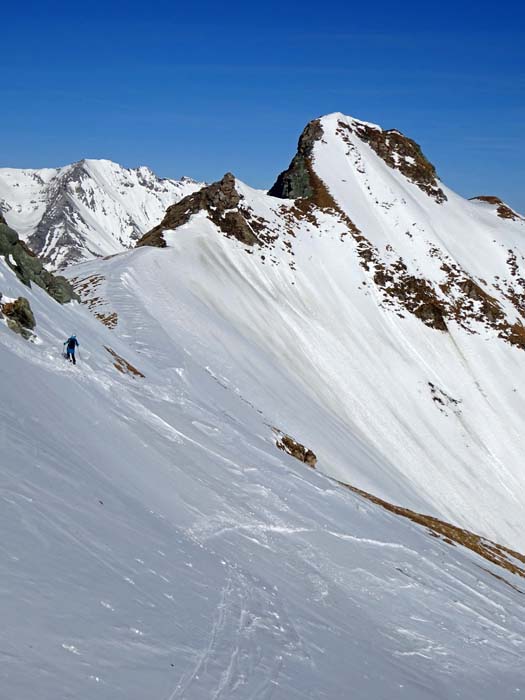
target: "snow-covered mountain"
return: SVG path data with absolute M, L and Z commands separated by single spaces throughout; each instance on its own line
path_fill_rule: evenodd
M 8 222 L 41 258 L 52 268 L 57 269 L 72 263 L 98 256 L 112 255 L 130 247 L 146 231 L 160 221 L 167 206 L 198 189 L 202 185 L 190 179 L 174 180 L 158 177 L 147 167 L 128 169 L 108 160 L 84 160 L 61 168 L 32 170 L 24 169 L 0 168 L 0 209 Z
M 194 700 L 315 698 L 481 700 L 518 698 L 525 686 L 524 549 L 523 391 L 525 354 L 522 341 L 523 219 L 501 215 L 499 202 L 463 200 L 443 185 L 417 146 L 403 135 L 336 114 L 315 121 L 304 131 L 296 157 L 269 193 L 252 189 L 230 175 L 169 207 L 162 223 L 147 233 L 138 248 L 66 270 L 84 304 L 57 305 L 41 288 L 26 288 L 0 255 L 0 291 L 8 301 L 27 296 L 37 322 L 30 343 L 0 322 L 0 453 L 2 510 L 0 677 L 6 697 Z M 80 340 L 80 364 L 72 368 L 61 356 L 62 341 L 74 331 Z
M 519 215 L 501 216 L 498 202 L 462 199 L 438 180 L 435 170 L 414 142 L 400 134 L 335 113 L 309 124 L 301 138 L 297 155 L 267 195 L 229 176 L 170 207 L 164 220 L 138 244 L 167 245 L 164 256 L 151 259 L 166 272 L 161 296 L 158 281 L 150 288 L 153 270 L 137 274 L 133 292 L 171 319 L 163 328 L 175 340 L 200 328 L 203 362 L 213 358 L 212 369 L 219 376 L 227 376 L 234 365 L 241 392 L 266 413 L 277 392 L 282 392 L 280 413 L 272 419 L 277 426 L 285 420 L 289 431 L 318 454 L 324 472 L 400 505 L 433 514 L 525 550 L 522 522 L 525 505 L 524 433 L 525 387 L 525 222 Z M 110 281 L 116 278 L 110 261 L 99 270 Z M 372 450 L 374 457 L 365 461 L 360 451 Z M 101 287 L 102 297 L 116 294 Z

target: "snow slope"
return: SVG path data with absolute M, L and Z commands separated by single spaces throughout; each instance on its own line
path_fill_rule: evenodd
M 236 211 L 253 227 L 262 244 L 251 246 L 233 240 L 231 223 L 217 217 L 216 201 L 180 225 L 184 202 L 168 211 L 162 226 L 168 248 L 143 259 L 127 273 L 131 307 L 148 308 L 155 321 L 146 335 L 161 338 L 160 347 L 182 340 L 219 377 L 235 372 L 239 392 L 266 414 L 273 425 L 287 431 L 318 454 L 324 472 L 400 505 L 435 515 L 524 551 L 523 514 L 525 503 L 524 437 L 525 383 L 523 308 L 525 269 L 523 253 L 524 221 L 501 219 L 493 208 L 463 199 L 435 180 L 441 203 L 376 154 L 368 144 L 340 124 L 359 129 L 363 123 L 337 113 L 321 119 L 323 134 L 313 143 L 310 166 L 332 197 L 332 206 L 301 205 L 256 191 L 237 181 L 240 198 Z M 80 276 L 101 272 L 108 282 L 98 290 L 118 312 L 123 278 L 118 259 L 88 268 Z M 134 338 L 141 336 L 140 322 L 127 333 Z M 227 201 L 224 218 L 234 211 Z
M 108 160 L 86 160 L 59 168 L 34 170 L 0 168 L 0 208 L 8 222 L 51 267 L 56 269 L 72 262 L 117 253 L 129 247 L 146 231 L 160 221 L 167 206 L 199 188 L 200 184 L 188 178 L 179 181 L 159 178 L 147 167 L 128 169 Z
M 349 492 L 276 449 L 272 423 L 292 430 L 315 410 L 284 367 L 267 387 L 270 353 L 254 355 L 243 334 L 243 304 L 254 300 L 231 294 L 240 318 L 236 331 L 237 353 L 214 354 L 235 332 L 219 325 L 200 326 L 216 314 L 196 284 L 189 284 L 182 300 L 165 293 L 166 275 L 181 251 L 140 248 L 101 262 L 119 321 L 111 331 L 76 303 L 61 308 L 39 289 L 27 290 L 0 259 L 0 288 L 7 297 L 28 296 L 37 320 L 37 343 L 27 343 L 0 324 L 0 421 L 1 509 L 0 604 L 2 608 L 0 686 L 4 698 L 169 700 L 329 698 L 383 699 L 516 698 L 523 692 L 525 628 L 522 613 L 523 579 L 460 547 L 452 547 L 423 528 Z M 188 277 L 199 272 L 199 263 L 246 282 L 245 293 L 256 267 L 234 270 L 230 263 L 254 260 L 203 222 L 198 247 L 189 231 L 180 236 L 187 249 Z M 369 467 L 382 459 L 357 433 L 349 441 L 348 459 Z M 74 330 L 81 341 L 79 366 L 71 367 L 60 355 L 62 340 Z M 119 373 L 107 346 L 146 375 Z M 243 396 L 250 365 L 259 394 Z M 288 390 L 303 400 L 291 414 Z M 335 418 L 317 415 L 334 432 Z
M 322 118 L 322 137 L 314 139 L 291 186 L 313 191 L 302 200 L 282 199 L 231 180 L 168 211 L 161 227 L 165 248 L 143 247 L 67 269 L 86 305 L 59 306 L 41 290 L 24 288 L 0 257 L 0 291 L 7 297 L 28 296 L 35 314 L 37 342 L 26 343 L 0 322 L 0 470 L 1 584 L 0 687 L 6 698 L 166 700 L 338 698 L 427 700 L 517 698 L 525 691 L 523 577 L 341 486 L 327 474 L 406 508 L 440 517 L 523 551 L 523 352 L 519 339 L 522 220 L 501 218 L 486 202 L 465 202 L 427 174 L 418 183 L 387 163 L 354 132 L 363 124 L 339 114 Z M 283 431 L 317 453 L 315 471 L 276 448 L 277 431 Z M 80 339 L 80 362 L 73 368 L 61 358 L 62 341 L 73 331 Z

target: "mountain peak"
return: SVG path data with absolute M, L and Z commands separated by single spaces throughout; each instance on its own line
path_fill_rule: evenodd
M 355 146 L 356 138 L 367 144 L 388 167 L 399 172 L 439 204 L 448 200 L 439 183 L 435 167 L 424 155 L 419 144 L 396 129 L 385 130 L 378 125 L 351 117 L 337 111 L 309 122 L 302 133 L 299 139 L 297 152 L 288 168 L 279 175 L 276 182 L 269 190 L 270 195 L 282 198 L 298 198 L 315 199 L 316 188 L 315 148 L 337 148 L 349 153 Z

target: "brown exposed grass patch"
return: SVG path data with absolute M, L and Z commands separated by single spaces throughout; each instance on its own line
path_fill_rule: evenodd
M 374 283 L 383 289 L 385 295 L 400 302 L 403 307 L 422 321 L 425 325 L 441 331 L 448 331 L 445 319 L 446 309 L 442 301 L 437 295 L 433 287 L 427 280 L 408 274 L 405 264 L 400 260 L 388 267 L 376 261 L 375 266 Z
M 525 578 L 525 556 L 511 549 L 498 544 L 469 531 L 453 525 L 432 516 L 421 514 L 408 509 L 392 504 L 362 490 L 340 481 L 335 480 L 340 485 L 344 487 L 391 512 L 406 518 L 417 524 L 427 528 L 430 534 L 440 537 L 449 544 L 461 545 L 475 552 L 485 559 L 513 573 Z
M 403 175 L 438 203 L 446 202 L 447 198 L 443 191 L 439 186 L 435 167 L 424 155 L 419 144 L 407 137 L 396 129 L 384 130 L 363 124 L 355 124 L 353 128 L 343 122 L 339 122 L 338 127 L 340 135 L 345 130 L 356 133 L 359 138 L 367 143 L 390 168 L 399 170 Z
M 107 303 L 105 299 L 97 294 L 97 290 L 105 279 L 104 275 L 93 275 L 83 278 L 72 278 L 70 281 L 82 304 L 86 305 L 95 316 L 99 320 L 110 329 L 114 329 L 118 323 L 118 316 L 116 312 L 109 312 L 96 311 L 101 307 L 106 306 Z
M 116 312 L 106 314 L 99 312 L 95 313 L 95 317 L 101 321 L 104 325 L 113 330 L 117 325 L 118 321 L 118 317 Z
M 480 201 L 486 202 L 493 205 L 497 207 L 497 214 L 500 218 L 505 219 L 513 220 L 515 221 L 524 219 L 520 216 L 514 211 L 498 197 L 496 196 L 481 195 L 470 199 Z
M 444 542 L 452 546 L 460 545 L 469 549 L 488 561 L 525 579 L 525 556 L 509 548 L 505 547 L 474 533 L 429 515 L 422 514 L 400 506 L 395 505 L 354 486 L 330 477 L 326 477 L 343 488 L 347 489 L 390 512 L 407 519 L 425 528 L 430 536 L 441 538 Z M 277 447 L 316 470 L 317 458 L 313 452 L 293 439 L 274 428 L 274 432 L 281 436 L 280 440 L 276 443 Z M 504 582 L 522 593 L 517 587 L 502 578 Z M 304 459 L 307 454 L 313 455 L 313 459 Z
M 105 278 L 103 275 L 91 275 L 84 278 L 80 278 L 76 277 L 71 279 L 71 283 L 78 294 L 82 297 L 96 289 Z
M 145 375 L 123 358 L 119 355 L 111 348 L 107 346 L 104 346 L 106 350 L 114 359 L 114 367 L 120 372 L 124 374 L 128 374 L 135 377 L 145 378 Z

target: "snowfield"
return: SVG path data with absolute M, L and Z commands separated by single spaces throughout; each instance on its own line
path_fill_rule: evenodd
M 0 552 L 0 697 L 12 700 L 145 700 L 257 700 L 322 699 L 426 700 L 518 698 L 525 692 L 524 578 L 339 485 L 336 478 L 398 505 L 441 518 L 523 552 L 524 473 L 523 469 L 524 351 L 479 321 L 447 322 L 448 332 L 436 330 L 399 306 L 385 304 L 384 291 L 359 261 L 359 242 L 345 234 L 340 216 L 327 210 L 297 219 L 293 203 L 237 183 L 245 207 L 277 237 L 269 247 L 248 246 L 226 235 L 201 211 L 179 228 L 164 233 L 167 248 L 144 247 L 67 268 L 86 304 L 58 305 L 39 288 L 24 288 L 0 257 L 0 291 L 7 297 L 27 296 L 35 313 L 37 342 L 26 342 L 0 322 L 0 480 L 2 542 Z M 502 221 L 488 205 L 464 201 L 440 184 L 448 199 L 440 205 L 357 140 L 341 148 L 337 125 L 343 115 L 323 117 L 324 138 L 314 146 L 314 168 L 340 207 L 386 258 L 400 252 L 407 266 L 439 284 L 443 271 L 435 247 L 488 285 L 508 277 L 508 250 L 520 249 L 521 220 Z M 279 430 L 316 452 L 318 462 L 314 471 L 276 447 Z M 75 332 L 81 347 L 76 368 L 62 358 L 62 342 Z M 509 301 L 507 314 L 519 314 Z
M 276 449 L 271 424 L 296 427 L 298 416 L 287 416 L 289 380 L 282 374 L 272 414 L 267 413 L 270 391 L 262 382 L 257 405 L 248 404 L 232 357 L 228 375 L 217 374 L 218 360 L 205 367 L 199 358 L 211 336 L 187 346 L 188 336 L 175 343 L 126 289 L 134 289 L 132 270 L 136 264 L 158 270 L 167 251 L 137 250 L 119 257 L 122 290 L 118 307 L 122 316 L 120 338 L 75 304 L 63 309 L 38 290 L 28 293 L 4 267 L 0 282 L 12 297 L 26 293 L 37 316 L 39 345 L 31 345 L 0 326 L 2 510 L 2 555 L 0 561 L 2 619 L 0 676 L 3 697 L 10 698 L 134 698 L 343 698 L 351 691 L 356 698 L 515 698 L 525 686 L 523 580 L 462 548 L 452 547 L 423 529 L 345 490 Z M 349 463 L 380 464 L 380 457 L 357 435 L 347 438 Z M 81 342 L 79 365 L 71 367 L 60 355 L 62 339 L 75 330 Z M 107 345 L 146 375 L 144 379 L 117 372 Z

